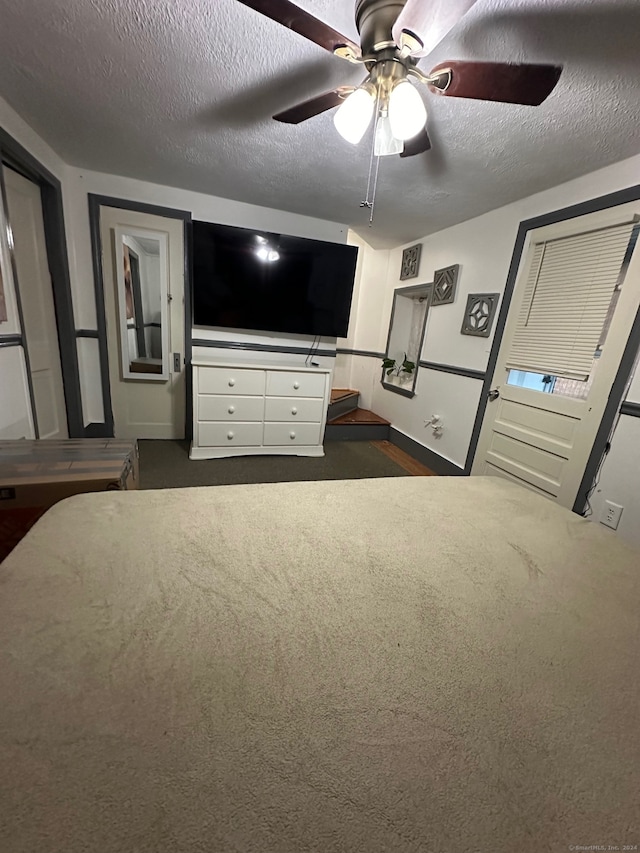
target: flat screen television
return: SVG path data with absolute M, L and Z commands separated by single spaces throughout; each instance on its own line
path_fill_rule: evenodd
M 195 221 L 193 225 L 193 319 L 195 325 L 317 336 L 346 336 L 347 332 L 358 250 L 354 247 L 279 234 Z

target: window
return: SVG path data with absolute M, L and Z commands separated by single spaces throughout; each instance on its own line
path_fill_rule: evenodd
M 519 384 L 549 393 L 560 393 L 561 388 L 570 388 L 565 382 L 587 383 L 604 342 L 633 246 L 634 222 L 534 244 L 519 315 L 507 366 L 515 377 L 507 379 L 509 384 Z M 553 381 L 537 386 L 542 381 L 530 377 L 534 374 L 551 377 Z M 529 378 L 519 381 L 516 374 L 526 374 Z

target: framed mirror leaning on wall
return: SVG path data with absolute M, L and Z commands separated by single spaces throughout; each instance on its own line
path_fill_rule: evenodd
M 384 388 L 407 397 L 414 396 L 428 313 L 433 293 L 433 283 L 395 289 L 381 381 Z
M 170 375 L 168 320 L 167 316 L 168 300 L 168 241 L 166 233 L 140 229 L 117 227 L 114 231 L 115 246 L 122 378 L 131 380 L 158 381 L 169 381 Z

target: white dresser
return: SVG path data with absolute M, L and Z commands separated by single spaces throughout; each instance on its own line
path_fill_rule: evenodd
M 193 373 L 193 439 L 190 452 L 190 459 L 207 459 L 241 455 L 277 454 L 324 456 L 323 441 L 331 384 L 331 368 L 268 364 L 233 363 L 194 359 L 192 363 Z

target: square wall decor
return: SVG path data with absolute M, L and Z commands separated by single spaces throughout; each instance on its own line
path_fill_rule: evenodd
M 400 280 L 407 280 L 418 276 L 422 244 L 417 244 L 404 250 L 402 256 L 402 261 L 400 275 Z
M 488 294 L 469 294 L 465 311 L 461 330 L 461 334 L 480 337 L 488 337 L 490 333 L 494 317 L 500 296 L 500 293 L 490 293 Z
M 460 266 L 457 264 L 436 271 L 434 274 L 434 287 L 432 303 L 433 306 L 448 304 L 453 303 L 455 296 L 459 273 Z

